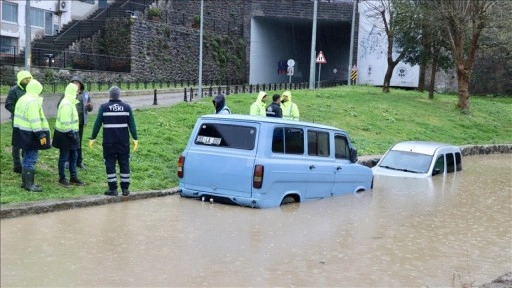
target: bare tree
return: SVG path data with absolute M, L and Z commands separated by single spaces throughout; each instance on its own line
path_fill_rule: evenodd
M 469 92 L 469 85 L 476 52 L 478 47 L 478 42 L 482 32 L 489 20 L 489 9 L 497 1 L 489 0 L 430 0 L 432 4 L 438 12 L 446 26 L 454 60 L 458 84 L 458 101 L 457 108 L 463 111 L 470 111 Z
M 387 39 L 387 64 L 388 64 L 384 79 L 382 91 L 388 94 L 390 87 L 390 83 L 393 73 L 393 71 L 396 66 L 404 57 L 408 47 L 400 47 L 401 49 L 396 59 L 393 59 L 393 55 L 395 44 L 395 31 L 397 26 L 395 22 L 396 12 L 393 8 L 392 2 L 397 0 L 368 0 L 364 2 L 367 8 L 365 14 L 366 17 L 374 24 L 377 29 L 384 31 Z

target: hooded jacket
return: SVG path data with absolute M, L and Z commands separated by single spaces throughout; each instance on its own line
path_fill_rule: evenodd
M 294 120 L 299 120 L 300 114 L 299 115 L 299 110 L 296 104 L 292 102 L 292 98 L 291 93 L 290 91 L 286 91 L 282 94 L 282 98 L 284 96 L 288 96 L 288 101 L 285 102 L 281 101 L 281 104 L 283 119 Z
M 255 102 L 250 106 L 250 115 L 262 116 L 266 116 L 266 106 L 264 102 L 262 101 L 263 97 L 267 95 L 267 93 L 263 91 L 260 91 Z
M 212 102 L 214 102 L 213 103 L 215 107 L 215 114 L 231 114 L 231 112 L 229 108 L 225 105 L 225 98 L 223 94 L 218 94 L 220 95 L 215 96 Z
M 75 84 L 71 83 L 66 87 L 64 97 L 59 104 L 56 119 L 54 136 L 52 146 L 56 148 L 70 150 L 78 149 L 79 143 L 79 118 L 76 104 L 79 102 L 76 98 L 78 88 Z
M 43 99 L 40 95 L 43 89 L 41 83 L 36 80 L 31 80 L 26 87 L 26 92 L 17 102 L 14 113 L 13 126 L 12 145 L 16 147 L 20 147 L 27 150 L 40 150 L 50 148 L 50 136 L 49 125 L 42 108 Z M 42 146 L 40 143 L 40 138 L 46 138 L 46 145 Z
M 9 91 L 5 103 L 5 107 L 11 114 L 11 118 L 12 118 L 15 111 L 15 106 L 20 97 L 22 97 L 26 92 L 25 87 L 22 86 L 21 81 L 26 78 L 32 78 L 32 76 L 30 72 L 26 71 L 21 71 L 17 73 L 17 85 L 12 87 Z
M 82 79 L 80 76 L 76 75 L 71 79 L 71 83 L 72 81 L 76 81 L 80 83 L 80 86 L 79 93 L 76 97 L 77 101 L 78 99 L 77 105 L 76 103 L 79 119 L 79 124 L 84 125 L 88 124 L 88 117 L 87 113 L 92 111 L 93 110 L 92 101 L 90 95 L 86 92 L 85 91 L 85 87 Z

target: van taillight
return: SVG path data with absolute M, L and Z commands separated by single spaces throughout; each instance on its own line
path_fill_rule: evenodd
M 179 178 L 183 178 L 184 174 L 184 166 L 185 158 L 184 156 L 180 156 L 178 161 L 177 170 L 177 175 Z
M 261 188 L 262 186 L 264 172 L 264 168 L 263 165 L 256 165 L 254 169 L 253 178 L 253 187 L 256 188 Z

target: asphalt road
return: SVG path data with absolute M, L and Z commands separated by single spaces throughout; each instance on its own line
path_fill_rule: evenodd
M 154 94 L 148 95 L 121 96 L 121 100 L 129 104 L 134 108 L 156 108 L 164 106 L 169 106 L 184 101 L 183 96 L 183 92 L 178 93 L 173 93 L 157 94 L 157 98 L 156 105 L 154 105 Z M 44 96 L 43 107 L 44 111 L 47 118 L 55 117 L 57 112 L 57 104 L 61 96 L 61 95 Z M 106 92 L 104 96 L 93 96 L 92 100 L 94 105 L 94 110 L 89 114 L 96 114 L 99 105 L 108 101 L 108 96 Z M 4 123 L 10 120 L 10 113 L 6 110 L 4 101 L 2 101 L 0 111 L 0 122 Z

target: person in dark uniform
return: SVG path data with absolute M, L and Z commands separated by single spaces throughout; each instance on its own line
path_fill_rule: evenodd
M 132 110 L 129 104 L 125 103 L 120 100 L 120 87 L 114 86 L 109 89 L 109 102 L 102 104 L 99 108 L 97 116 L 89 143 L 89 147 L 92 149 L 96 138 L 102 125 L 103 125 L 103 153 L 106 169 L 108 189 L 104 194 L 108 196 L 118 196 L 117 185 L 116 161 L 119 165 L 120 171 L 120 185 L 123 196 L 129 196 L 130 176 L 130 133 L 133 139 L 133 151 L 136 151 L 138 147 L 138 140 L 135 121 Z
M 282 110 L 280 106 L 281 101 L 280 100 L 281 96 L 278 94 L 274 94 L 272 98 L 273 100 L 273 102 L 267 107 L 266 114 L 267 117 L 273 117 L 282 118 Z

